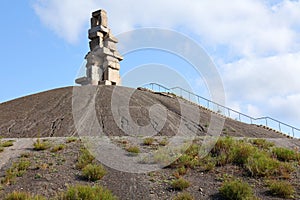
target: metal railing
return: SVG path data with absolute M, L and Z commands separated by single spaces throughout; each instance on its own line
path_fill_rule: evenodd
M 296 137 L 299 138 L 300 136 L 300 129 L 270 117 L 266 117 L 254 118 L 250 116 L 237 111 L 205 98 L 179 87 L 168 88 L 159 84 L 155 83 L 150 83 L 143 86 L 145 88 L 158 92 L 172 93 L 185 99 L 189 101 L 197 104 L 208 109 L 216 112 L 226 117 L 246 123 L 251 124 L 262 125 L 270 128 L 274 130 L 279 132 L 284 133 L 294 138 Z

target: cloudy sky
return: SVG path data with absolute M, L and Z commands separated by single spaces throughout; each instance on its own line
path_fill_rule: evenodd
M 189 36 L 199 44 L 208 54 L 212 59 L 217 67 L 224 85 L 226 97 L 226 105 L 255 117 L 270 116 L 296 126 L 300 127 L 300 1 L 294 0 L 234 0 L 229 2 L 224 0 L 154 0 L 150 1 L 116 0 L 105 1 L 101 0 L 34 0 L 22 1 L 13 0 L 1 2 L 1 59 L 2 57 L 0 88 L 1 92 L 0 102 L 45 90 L 74 84 L 74 79 L 88 49 L 87 30 L 89 26 L 90 12 L 103 7 L 108 12 L 109 25 L 115 35 L 138 28 L 147 27 L 155 27 L 174 30 Z M 127 59 L 137 59 L 132 56 Z

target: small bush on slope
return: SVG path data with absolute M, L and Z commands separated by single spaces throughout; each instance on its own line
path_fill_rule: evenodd
M 101 165 L 91 164 L 89 164 L 82 169 L 82 173 L 84 178 L 90 181 L 95 181 L 99 180 L 107 173 L 103 166 Z
M 92 155 L 90 153 L 86 148 L 81 148 L 80 150 L 80 154 L 77 161 L 76 168 L 79 169 L 83 169 L 86 165 L 90 164 L 94 161 L 95 157 Z
M 295 161 L 300 160 L 300 156 L 299 153 L 296 152 L 292 150 L 284 148 L 278 147 L 277 147 L 272 150 L 274 151 L 272 151 L 277 158 L 278 160 L 283 161 Z
M 184 193 L 181 193 L 174 197 L 173 200 L 194 200 L 194 197 L 190 194 L 186 192 L 182 192 Z
M 185 178 L 180 178 L 175 180 L 174 180 L 171 184 L 174 189 L 177 190 L 182 190 L 188 188 L 190 186 L 190 182 L 184 179 Z
M 290 198 L 294 196 L 295 190 L 293 186 L 287 182 L 285 181 L 274 181 L 269 185 L 270 193 L 274 196 L 276 196 L 284 198 Z
M 231 200 L 236 200 L 255 199 L 255 197 L 252 188 L 248 185 L 249 184 L 238 179 L 237 179 L 235 180 L 226 181 L 219 190 L 220 194 L 226 199 Z
M 15 191 L 11 193 L 6 195 L 7 196 L 3 199 L 6 200 L 45 200 L 47 199 L 41 196 L 34 196 L 28 193 L 22 192 L 17 192 Z

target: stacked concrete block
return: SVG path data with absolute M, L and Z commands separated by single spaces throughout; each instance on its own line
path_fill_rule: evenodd
M 120 77 L 119 73 L 120 67 L 120 63 L 118 63 L 124 59 L 120 54 L 117 49 L 117 45 L 118 41 L 113 35 L 108 27 L 107 20 L 107 13 L 103 10 L 99 10 L 92 13 L 91 23 L 91 27 L 89 30 L 88 38 L 91 40 L 89 43 L 90 50 L 85 58 L 87 60 L 86 69 L 86 77 L 78 78 L 75 82 L 82 85 L 120 85 Z

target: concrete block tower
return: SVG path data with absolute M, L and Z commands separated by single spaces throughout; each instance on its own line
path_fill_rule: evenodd
M 103 10 L 99 10 L 92 13 L 91 23 L 91 27 L 88 32 L 88 37 L 90 40 L 89 44 L 90 50 L 85 57 L 87 61 L 86 68 L 86 76 L 79 78 L 75 80 L 76 83 L 82 85 L 120 85 L 121 83 L 119 71 L 120 69 L 120 63 L 118 63 L 124 59 L 117 50 L 117 45 L 118 41 L 112 34 L 108 27 L 107 18 L 107 12 Z

